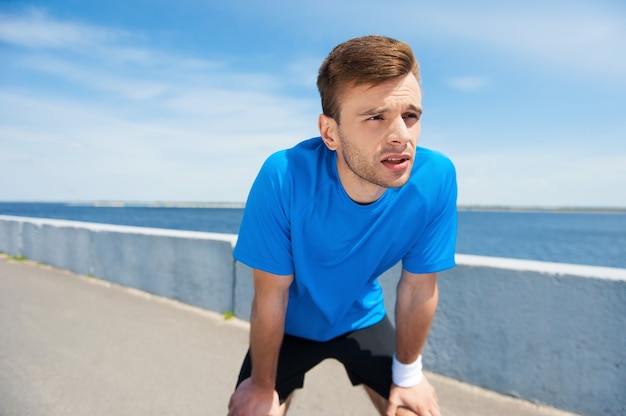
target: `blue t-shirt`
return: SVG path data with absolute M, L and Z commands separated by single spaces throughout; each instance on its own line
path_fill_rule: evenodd
M 353 330 L 367 327 L 380 321 L 385 315 L 382 290 L 376 278 L 401 260 L 403 268 L 412 273 L 433 273 L 454 267 L 454 256 L 456 237 L 456 175 L 452 161 L 439 153 L 418 146 L 411 177 L 401 188 L 390 188 L 374 203 L 361 205 L 351 200 L 341 185 L 336 166 L 336 153 L 328 149 L 319 137 L 302 142 L 290 149 L 277 152 L 266 160 L 251 189 L 246 205 L 234 254 L 235 258 L 248 266 L 279 275 L 295 274 L 290 290 L 284 333 L 318 341 L 325 341 Z

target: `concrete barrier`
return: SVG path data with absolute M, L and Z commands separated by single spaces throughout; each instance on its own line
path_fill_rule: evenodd
M 207 309 L 221 312 L 233 310 L 235 267 L 232 250 L 236 235 L 157 229 L 57 220 L 0 216 L 0 250 L 14 256 L 20 256 L 85 275 L 92 276 Z
M 585 415 L 626 415 L 626 269 L 607 268 L 463 255 L 457 255 L 457 268 L 440 274 L 440 303 L 424 354 L 424 361 L 429 370 L 495 391 Z M 241 318 L 248 319 L 253 292 L 251 268 L 232 259 L 232 251 L 237 235 L 142 228 L 66 221 L 0 216 L 0 250 L 13 256 L 21 256 L 86 275 L 93 276 L 218 312 L 233 312 Z M 401 268 L 397 264 L 380 278 L 386 297 L 386 307 L 392 312 L 395 301 L 395 287 Z
M 440 303 L 425 356 L 436 372 L 499 392 L 546 404 L 584 415 L 626 415 L 626 270 L 599 268 L 513 260 L 458 256 L 458 267 L 442 275 L 440 279 Z
M 16 257 L 21 255 L 22 239 L 22 221 L 20 221 L 15 217 L 0 216 L 0 251 Z

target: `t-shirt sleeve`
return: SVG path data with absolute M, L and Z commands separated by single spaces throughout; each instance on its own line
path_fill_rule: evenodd
M 450 160 L 446 158 L 429 174 L 441 178 L 437 186 L 433 186 L 428 196 L 431 200 L 431 207 L 425 228 L 409 252 L 403 259 L 403 268 L 412 273 L 422 274 L 438 272 L 455 267 L 454 259 L 456 244 L 457 222 L 457 191 L 456 172 L 454 166 Z
M 291 238 L 289 214 L 289 200 L 291 181 L 287 172 L 287 163 L 284 152 L 278 152 L 268 158 L 261 169 L 250 190 L 240 228 L 237 242 L 233 254 L 236 259 L 250 267 L 260 269 L 270 273 L 285 275 L 293 274 L 294 270 L 291 246 Z

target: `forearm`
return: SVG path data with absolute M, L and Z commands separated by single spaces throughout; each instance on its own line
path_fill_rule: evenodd
M 250 326 L 250 343 L 251 359 L 253 364 L 252 369 L 252 380 L 256 385 L 275 388 L 276 371 L 278 362 L 278 357 L 284 333 L 284 326 L 287 303 L 287 299 L 259 299 L 256 295 L 252 307 Z
M 426 342 L 438 302 L 438 292 L 436 280 L 436 274 L 422 275 L 412 275 L 404 272 L 398 286 L 395 314 L 396 324 L 396 358 L 403 363 L 413 363 L 421 353 Z
M 252 364 L 252 370 L 251 379 L 254 384 L 261 387 L 274 389 L 275 385 L 278 357 L 284 334 L 285 317 L 289 298 L 289 288 L 293 280 L 293 276 L 281 276 L 254 269 L 254 283 L 255 293 L 252 305 L 250 324 L 250 349 Z
M 436 280 L 436 274 L 413 274 L 404 270 L 397 289 L 396 312 L 396 359 L 392 365 L 392 376 L 393 382 L 389 397 L 388 415 L 398 415 L 400 409 L 408 409 L 407 414 L 440 416 L 440 410 L 435 392 L 432 386 L 422 374 L 420 362 L 416 362 L 425 344 L 438 303 L 438 292 Z

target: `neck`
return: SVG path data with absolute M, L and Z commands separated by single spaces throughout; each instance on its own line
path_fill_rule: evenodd
M 367 205 L 377 201 L 385 192 L 386 188 L 367 181 L 354 173 L 343 158 L 340 153 L 336 153 L 337 164 L 336 162 L 339 179 L 344 190 L 351 200 L 360 205 Z

